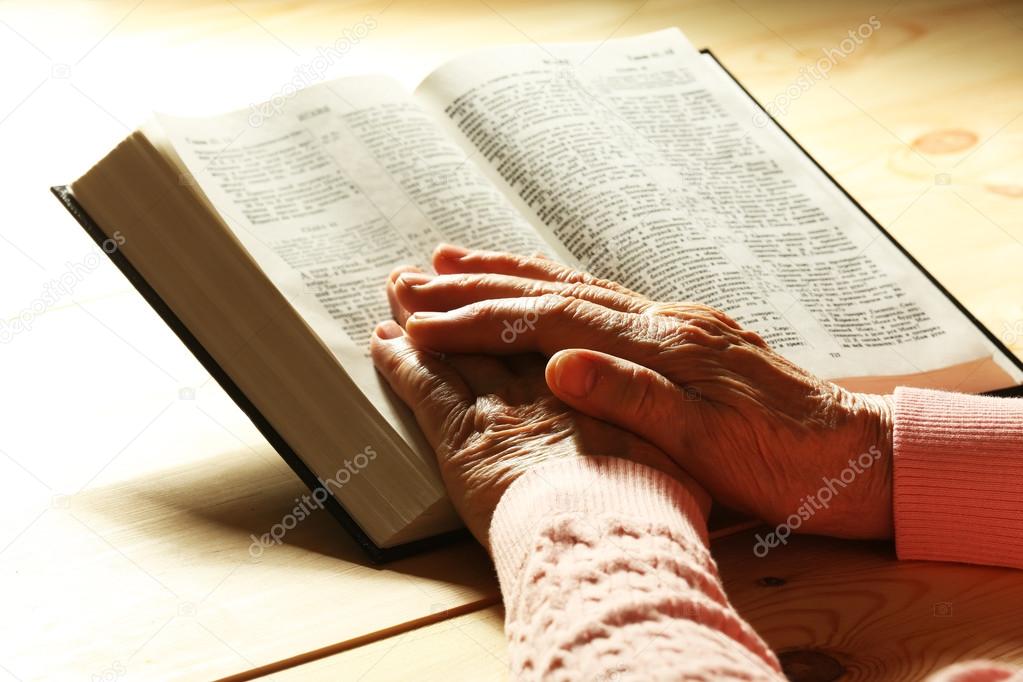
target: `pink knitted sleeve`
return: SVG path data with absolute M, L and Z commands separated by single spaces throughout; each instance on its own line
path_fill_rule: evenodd
M 674 479 L 641 465 L 614 458 L 578 458 L 553 462 L 530 470 L 509 487 L 498 504 L 491 526 L 491 547 L 506 607 L 506 628 L 513 679 L 626 681 L 631 680 L 783 680 L 776 657 L 728 602 L 707 547 L 704 523 L 693 496 Z M 901 388 L 896 393 L 894 493 L 897 550 L 901 558 L 955 561 L 1023 567 L 1023 401 L 987 398 Z M 950 667 L 931 678 L 931 682 L 995 682 L 1017 678 L 1021 672 L 985 661 Z
M 491 525 L 491 546 L 506 607 L 506 628 L 513 679 L 630 681 L 634 680 L 756 680 L 783 682 L 775 656 L 728 602 L 706 545 L 705 525 L 692 495 L 672 478 L 641 465 L 615 458 L 574 458 L 536 467 L 517 480 L 502 496 Z
M 893 490 L 896 549 L 900 559 L 948 561 L 1023 568 L 1023 400 L 986 397 L 900 387 L 895 394 Z
M 952 665 L 929 677 L 927 682 L 1020 682 L 1023 678 L 1023 673 L 1018 669 L 985 661 L 976 661 L 967 663 Z

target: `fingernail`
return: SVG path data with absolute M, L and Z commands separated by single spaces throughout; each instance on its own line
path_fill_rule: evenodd
M 469 254 L 469 251 L 462 247 L 450 244 L 440 244 L 434 253 L 441 258 L 450 259 L 459 259 Z
M 412 267 L 410 266 L 402 265 L 392 271 L 389 275 L 389 279 L 392 283 L 396 282 L 402 275 L 408 272 L 405 268 Z
M 375 333 L 380 339 L 389 340 L 397 338 L 403 335 L 403 330 L 396 322 L 389 320 L 379 324 L 375 329 Z
M 404 272 L 398 278 L 398 282 L 403 285 L 411 287 L 428 283 L 433 279 L 432 275 L 422 273 Z
M 445 312 L 426 311 L 421 312 L 415 312 L 410 317 L 408 321 L 415 322 L 427 319 L 438 318 L 444 316 Z
M 577 398 L 584 398 L 592 391 L 597 379 L 597 371 L 595 365 L 587 359 L 576 354 L 568 354 L 558 358 L 555 368 L 555 377 L 558 388 L 567 395 Z

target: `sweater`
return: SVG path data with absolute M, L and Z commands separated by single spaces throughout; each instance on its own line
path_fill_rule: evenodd
M 705 524 L 691 493 L 670 476 L 627 460 L 607 457 L 583 457 L 555 461 L 530 469 L 507 489 L 495 510 L 490 529 L 490 545 L 506 609 L 506 633 L 513 680 L 599 680 L 603 682 L 678 680 L 785 681 L 777 657 L 728 601 L 709 549 Z M 893 491 L 895 546 L 899 558 L 950 561 L 1023 568 L 1023 400 L 982 397 L 902 387 L 896 391 L 893 443 Z M 931 682 L 983 682 L 1023 678 L 1021 672 L 985 661 L 956 665 L 931 677 Z

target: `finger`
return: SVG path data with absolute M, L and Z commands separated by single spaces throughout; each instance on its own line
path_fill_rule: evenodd
M 547 359 L 544 355 L 537 353 L 522 353 L 503 357 L 503 359 L 521 387 L 530 396 L 543 395 L 549 393 L 544 376 Z
M 433 255 L 434 269 L 441 274 L 466 273 L 495 273 L 535 279 L 575 283 L 580 282 L 602 287 L 630 296 L 643 298 L 643 296 L 609 280 L 604 280 L 549 259 L 522 256 L 508 253 L 477 250 L 468 250 L 457 246 L 442 244 L 435 251 Z
M 547 359 L 542 355 L 535 353 L 525 353 L 507 356 L 504 360 L 513 373 L 520 376 L 526 376 L 535 373 L 541 375 L 546 365 Z
M 547 362 L 546 379 L 552 393 L 571 407 L 590 416 L 613 424 L 644 438 L 678 459 L 685 442 L 686 422 L 699 418 L 700 403 L 698 392 L 681 387 L 651 369 L 611 355 L 583 349 L 569 349 L 557 353 Z
M 437 451 L 445 441 L 446 431 L 471 406 L 474 396 L 469 387 L 452 367 L 436 356 L 415 347 L 397 324 L 391 320 L 378 325 L 371 340 L 371 351 L 375 366 L 394 391 L 412 410 L 430 445 Z
M 407 321 L 407 331 L 417 344 L 442 352 L 507 354 L 537 351 L 549 355 L 567 348 L 589 348 L 644 364 L 672 376 L 668 363 L 676 364 L 690 357 L 708 354 L 699 350 L 724 350 L 733 341 L 733 336 L 714 334 L 678 318 L 635 314 L 611 310 L 588 301 L 547 294 L 540 297 L 488 300 L 446 312 L 416 312 Z
M 421 273 L 422 271 L 417 267 L 409 265 L 403 265 L 395 268 L 390 274 L 387 281 L 386 288 L 387 296 L 393 318 L 400 326 L 404 327 L 410 312 L 402 306 L 395 291 L 395 284 L 397 279 L 404 273 Z
M 649 314 L 678 317 L 701 324 L 708 328 L 716 322 L 728 327 L 738 332 L 744 332 L 741 326 L 732 318 L 724 312 L 702 304 L 690 302 L 670 303 L 661 303 L 653 302 L 643 311 Z M 749 331 L 750 341 L 755 334 Z M 763 341 L 757 337 L 759 341 L 758 345 L 764 345 Z
M 538 296 L 553 294 L 587 300 L 610 309 L 626 312 L 642 313 L 654 304 L 650 301 L 591 284 L 541 280 L 508 275 L 488 273 L 466 273 L 431 276 L 418 273 L 399 273 L 394 283 L 394 291 L 399 305 L 408 312 L 427 311 L 446 311 L 484 300 Z
M 478 355 L 450 354 L 444 359 L 454 368 L 466 383 L 475 396 L 498 394 L 514 380 L 514 374 L 501 359 L 493 356 Z
M 409 271 L 398 273 L 393 287 L 400 306 L 408 312 L 449 310 L 483 300 L 554 294 L 588 300 L 611 309 L 627 312 L 677 317 L 702 327 L 710 333 L 720 333 L 714 328 L 720 324 L 732 329 L 746 340 L 761 347 L 767 346 L 757 333 L 745 330 L 730 316 L 714 308 L 694 302 L 660 303 L 590 284 L 561 282 L 489 273 L 466 273 L 442 275 L 432 275 Z

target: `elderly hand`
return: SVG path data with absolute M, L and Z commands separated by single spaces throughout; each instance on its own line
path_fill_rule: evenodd
M 446 353 L 517 354 L 536 351 L 551 356 L 546 369 L 547 382 L 555 396 L 574 409 L 636 433 L 663 450 L 688 471 L 720 502 L 792 529 L 848 537 L 881 538 L 892 535 L 891 478 L 892 405 L 890 397 L 853 393 L 817 378 L 773 352 L 756 333 L 744 330 L 724 313 L 693 303 L 657 303 L 611 282 L 600 280 L 549 260 L 441 246 L 433 258 L 438 277 L 413 272 L 396 275 L 392 295 L 402 309 L 413 312 L 406 325 L 412 344 Z
M 537 354 L 520 354 L 502 358 L 464 354 L 443 356 L 417 347 L 398 323 L 390 321 L 379 324 L 370 344 L 374 363 L 396 393 L 413 411 L 427 439 L 437 455 L 440 472 L 454 504 L 471 532 L 487 547 L 490 518 L 504 490 L 529 468 L 556 458 L 603 455 L 621 457 L 657 468 L 680 480 L 698 500 L 705 515 L 709 508 L 709 498 L 668 456 L 648 442 L 624 430 L 571 409 L 551 393 L 544 378 L 545 359 Z M 395 319 L 402 323 L 409 315 L 396 301 L 394 287 L 401 270 L 392 274 L 387 286 Z M 693 519 L 694 524 L 703 524 L 706 519 Z

